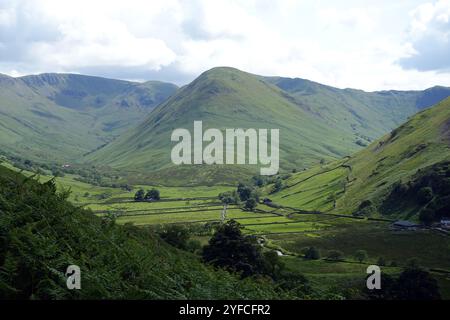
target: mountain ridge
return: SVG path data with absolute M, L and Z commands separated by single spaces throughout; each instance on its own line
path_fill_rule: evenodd
M 415 106 L 417 92 L 409 93 L 399 92 L 403 100 L 397 103 L 398 97 L 380 97 L 378 93 L 371 104 L 365 102 L 347 107 L 352 118 L 345 123 L 338 121 L 339 114 L 342 110 L 341 106 L 334 107 L 333 103 L 325 104 L 333 113 L 320 110 L 320 104 L 314 104 L 302 96 L 289 93 L 270 79 L 228 67 L 217 67 L 203 73 L 189 84 L 179 89 L 176 94 L 153 110 L 149 115 L 137 128 L 131 129 L 109 144 L 90 155 L 87 160 L 96 163 L 103 163 L 124 169 L 151 171 L 163 169 L 167 170 L 171 166 L 169 157 L 170 153 L 170 132 L 176 128 L 191 128 L 194 120 L 206 121 L 205 128 L 215 127 L 220 129 L 229 128 L 281 128 L 281 159 L 284 169 L 302 169 L 317 163 L 323 158 L 331 160 L 350 154 L 392 129 L 417 110 Z M 376 103 L 383 103 L 387 98 L 391 105 L 378 107 L 387 109 L 394 105 L 389 125 L 377 127 L 377 123 L 373 121 Z M 376 120 L 383 124 L 386 120 L 379 112 Z M 320 85 L 341 94 L 344 90 Z M 407 104 L 408 112 L 401 113 L 403 106 Z M 370 125 L 375 128 L 370 132 Z M 360 110 L 367 112 L 359 114 Z M 307 80 L 308 85 L 313 83 Z
M 0 76 L 0 112 L 2 116 L 0 120 L 0 145 L 4 151 L 14 154 L 25 155 L 33 159 L 43 159 L 51 161 L 75 161 L 84 154 L 106 143 L 129 127 L 138 123 L 144 115 L 178 89 L 175 85 L 158 82 L 137 83 L 111 79 L 73 74 L 47 74 L 16 77 Z

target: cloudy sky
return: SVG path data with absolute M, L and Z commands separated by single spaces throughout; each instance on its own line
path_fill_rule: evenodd
M 70 72 L 141 81 L 154 79 L 184 84 L 192 80 L 202 72 L 214 66 L 232 66 L 252 73 L 305 78 L 342 88 L 350 87 L 368 90 L 395 89 L 420 89 L 435 85 L 450 86 L 450 0 L 427 1 L 423 0 L 330 1 L 218 0 L 75 0 L 0 0 L 0 73 L 16 76 L 47 72 Z

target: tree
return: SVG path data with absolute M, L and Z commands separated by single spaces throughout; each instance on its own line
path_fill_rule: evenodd
M 143 189 L 139 189 L 135 194 L 134 199 L 136 201 L 144 201 L 145 195 L 145 191 Z
M 361 263 L 366 260 L 367 260 L 368 256 L 367 252 L 364 250 L 357 250 L 354 255 L 356 260 L 357 260 Z
M 278 177 L 275 182 L 273 188 L 272 192 L 274 193 L 277 192 L 281 191 L 283 188 L 283 182 L 281 178 L 279 177 Z
M 372 214 L 375 210 L 375 207 L 371 200 L 363 200 L 358 207 L 357 211 L 355 212 L 354 213 L 355 216 L 368 216 Z
M 269 272 L 274 278 L 278 277 L 285 267 L 284 263 L 280 260 L 278 253 L 275 251 L 271 250 L 269 251 L 268 251 L 263 254 L 266 265 L 266 268 Z
M 245 201 L 249 199 L 252 193 L 252 188 L 241 183 L 239 183 L 237 190 L 237 192 L 239 195 L 241 201 Z
M 365 287 L 363 291 L 369 299 L 378 300 L 437 300 L 441 299 L 437 282 L 431 275 L 430 273 L 419 268 L 406 268 L 397 279 L 383 273 L 381 276 L 381 281 L 382 285 L 380 290 L 369 290 Z
M 336 207 L 337 196 L 335 192 L 332 192 L 328 197 L 327 199 L 331 202 L 333 202 L 333 209 L 337 208 Z
M 185 227 L 181 225 L 168 225 L 159 233 L 160 237 L 164 240 L 171 245 L 180 249 L 185 250 L 188 248 L 188 241 L 190 237 L 189 230 Z
M 249 236 L 244 236 L 241 231 L 241 227 L 239 223 L 233 220 L 231 220 L 226 223 L 219 226 L 216 232 L 210 240 L 208 245 L 203 248 L 203 260 L 217 267 L 223 268 L 235 272 L 241 272 L 241 277 L 247 277 L 256 274 L 262 274 L 266 272 L 265 267 L 265 262 L 262 253 L 261 246 L 257 243 L 256 238 Z
M 328 252 L 327 259 L 335 261 L 339 261 L 342 260 L 344 255 L 342 251 L 336 250 L 331 250 Z
M 218 197 L 223 204 L 237 204 L 239 201 L 239 196 L 236 191 L 226 191 L 228 192 L 220 193 Z
M 395 298 L 402 300 L 437 300 L 441 299 L 437 282 L 434 278 L 431 277 L 430 273 L 426 271 L 419 268 L 409 268 L 402 272 L 397 281 L 396 291 Z
M 249 198 L 245 203 L 244 208 L 245 210 L 252 211 L 256 208 L 258 203 L 257 202 L 254 198 Z
M 133 188 L 129 185 L 127 184 L 124 184 L 120 185 L 120 187 L 121 189 L 126 191 L 131 192 Z
M 253 179 L 254 185 L 258 187 L 262 187 L 264 184 L 264 179 L 260 176 L 255 176 L 251 179 Z
M 160 200 L 160 193 L 158 189 L 152 188 L 153 189 L 149 190 L 145 196 L 145 200 L 149 201 L 153 200 L 154 201 Z
M 316 260 L 320 259 L 320 254 L 319 250 L 314 247 L 309 247 L 306 251 L 304 257 L 306 259 L 312 260 Z
M 425 204 L 432 200 L 433 196 L 433 190 L 429 187 L 422 187 L 418 192 L 417 197 L 418 195 L 418 200 L 421 204 Z
M 64 177 L 65 175 L 63 171 L 59 169 L 53 169 L 52 171 L 52 175 L 55 177 Z

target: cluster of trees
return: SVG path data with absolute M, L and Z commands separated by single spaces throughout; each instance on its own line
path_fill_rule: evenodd
M 436 221 L 439 221 L 441 218 L 450 216 L 450 161 L 444 161 L 423 169 L 419 169 L 411 181 L 405 183 L 397 182 L 393 187 L 391 193 L 383 205 L 387 207 L 404 203 L 408 204 L 411 203 L 415 204 L 419 210 L 419 217 L 422 223 L 429 225 Z
M 237 189 L 232 191 L 226 192 L 219 194 L 219 198 L 223 204 L 242 204 L 242 208 L 245 210 L 251 211 L 255 210 L 258 204 L 259 200 L 259 193 L 256 187 L 243 184 L 244 183 L 239 183 Z
M 52 162 L 39 162 L 13 155 L 9 154 L 6 154 L 1 156 L 12 163 L 16 168 L 41 174 L 51 175 L 55 177 L 63 177 L 67 174 L 76 175 L 75 180 L 91 184 L 97 186 L 118 188 L 122 188 L 124 190 L 131 191 L 132 187 L 125 183 L 118 183 L 119 177 L 110 167 L 108 170 L 102 170 L 94 166 L 80 165 L 76 165 L 64 166 L 60 163 Z
M 413 266 L 409 266 L 403 270 L 399 277 L 395 278 L 385 273 L 381 273 L 381 289 L 377 290 L 369 290 L 365 287 L 363 290 L 364 297 L 373 300 L 440 300 L 441 297 L 436 279 L 433 278 L 429 272 L 419 267 Z
M 317 260 L 321 259 L 321 255 L 320 250 L 313 246 L 309 247 L 304 247 L 301 251 L 303 255 L 304 259 L 313 260 Z M 338 250 L 332 250 L 328 251 L 325 257 L 327 260 L 334 261 L 340 261 L 344 260 L 344 254 L 342 251 Z M 368 255 L 366 251 L 364 250 L 358 250 L 353 254 L 354 259 L 361 263 L 367 260 L 368 259 Z
M 242 278 L 260 276 L 269 277 L 279 285 L 284 290 L 288 290 L 295 293 L 299 298 L 312 292 L 307 279 L 303 275 L 286 270 L 284 263 L 280 259 L 276 251 L 268 250 L 264 250 L 255 236 L 249 236 L 242 234 L 240 224 L 233 220 L 231 220 L 226 223 L 219 226 L 207 245 L 203 248 L 202 253 L 203 261 L 216 267 L 224 269 L 234 273 L 239 273 Z
M 278 190 L 281 190 L 284 186 L 284 185 L 283 181 L 286 180 L 292 176 L 291 174 L 282 174 L 284 175 L 268 176 L 256 176 L 252 177 L 252 181 L 254 186 L 259 188 L 264 186 L 267 185 L 273 184 L 277 184 L 277 186 L 273 188 Z M 297 170 L 293 168 L 292 173 L 298 172 L 297 171 Z
M 134 200 L 138 202 L 149 201 L 156 201 L 160 200 L 160 193 L 158 189 L 153 188 L 145 192 L 144 189 L 140 189 L 135 193 Z
M 219 194 L 219 199 L 225 204 L 242 204 L 243 209 L 249 211 L 253 211 L 257 206 L 259 202 L 259 189 L 267 185 L 273 185 L 272 188 L 271 193 L 274 193 L 280 191 L 285 188 L 285 184 L 284 180 L 288 179 L 292 174 L 284 174 L 286 175 L 268 176 L 256 176 L 252 177 L 252 184 L 239 183 L 236 191 L 228 192 Z
M 242 183 L 240 183 L 237 188 L 237 194 L 238 194 L 241 201 L 244 202 L 244 209 L 249 211 L 253 211 L 256 208 L 259 201 L 259 195 L 258 190 L 250 186 L 245 185 Z

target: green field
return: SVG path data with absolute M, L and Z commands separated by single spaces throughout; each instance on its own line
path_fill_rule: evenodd
M 384 222 L 353 218 L 351 215 L 341 216 L 330 213 L 303 214 L 296 211 L 298 209 L 332 211 L 332 204 L 323 193 L 338 193 L 341 187 L 340 180 L 348 174 L 348 169 L 342 166 L 346 160 L 334 164 L 318 167 L 306 172 L 295 175 L 287 180 L 289 186 L 279 193 L 269 195 L 274 202 L 284 204 L 285 208 L 273 208 L 260 203 L 255 212 L 243 211 L 238 205 L 229 205 L 227 212 L 227 219 L 235 219 L 242 225 L 245 233 L 265 237 L 267 248 L 274 248 L 288 254 L 281 258 L 289 269 L 302 273 L 309 279 L 312 287 L 325 296 L 332 292 L 340 292 L 346 296 L 346 288 L 363 283 L 366 275 L 365 270 L 368 264 L 376 264 L 381 256 L 387 263 L 385 271 L 396 274 L 411 258 L 416 258 L 422 266 L 431 269 L 450 270 L 450 238 L 432 231 L 402 232 L 391 230 L 389 222 Z M 141 185 L 133 186 L 133 191 L 129 192 L 116 188 L 104 188 L 77 181 L 76 176 L 67 175 L 61 178 L 56 178 L 57 184 L 61 190 L 71 189 L 70 200 L 76 204 L 92 210 L 97 215 L 115 214 L 117 223 L 145 226 L 169 224 L 196 225 L 219 221 L 223 207 L 216 195 L 222 192 L 232 190 L 230 186 L 198 187 L 172 187 Z M 303 248 L 311 246 L 317 247 L 324 259 L 330 250 L 339 250 L 343 252 L 345 262 L 331 262 L 323 259 L 315 261 L 301 259 Z M 145 190 L 157 187 L 161 193 L 161 201 L 153 202 L 137 202 L 133 200 L 134 192 L 141 188 Z M 450 281 L 445 274 L 435 273 L 445 297 L 450 297 Z M 366 250 L 369 259 L 362 264 L 356 262 L 353 256 L 356 250 Z M 208 236 L 202 235 L 193 237 L 205 245 L 209 239 Z M 43 183 L 52 177 L 43 175 L 39 177 Z M 98 195 L 108 193 L 107 199 L 98 199 Z M 23 172 L 29 176 L 33 173 Z

